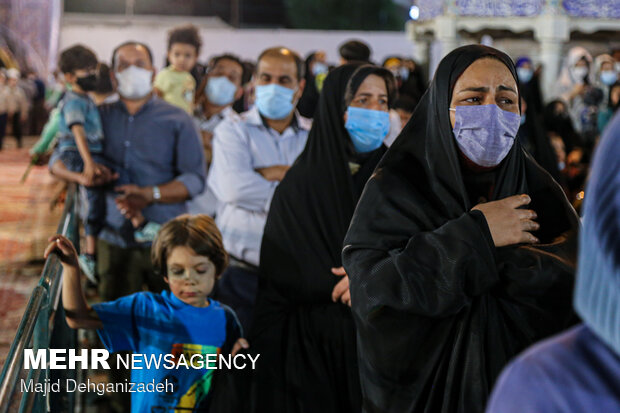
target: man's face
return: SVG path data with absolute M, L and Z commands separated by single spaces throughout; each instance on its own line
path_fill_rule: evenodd
M 243 68 L 237 62 L 224 58 L 225 59 L 220 59 L 217 63 L 209 73 L 209 77 L 225 77 L 238 87 L 238 91 L 242 87 L 242 82 Z
M 269 56 L 264 56 L 258 63 L 256 72 L 255 85 L 258 86 L 276 84 L 296 91 L 293 99 L 298 100 L 301 96 L 305 82 L 304 80 L 298 82 L 297 75 L 297 68 L 293 58 Z
M 115 65 L 111 73 L 113 83 L 116 87 L 118 84 L 114 73 L 123 71 L 131 66 L 134 66 L 148 70 L 153 71 L 152 63 L 150 60 L 147 50 L 141 45 L 127 45 L 122 47 L 117 51 L 116 56 Z

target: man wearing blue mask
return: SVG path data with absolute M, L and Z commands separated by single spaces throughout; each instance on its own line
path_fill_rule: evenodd
M 238 57 L 230 54 L 224 54 L 215 57 L 211 60 L 207 74 L 203 79 L 197 90 L 196 95 L 194 118 L 200 130 L 208 170 L 212 159 L 212 144 L 214 129 L 224 120 L 238 115 L 232 108 L 233 103 L 243 95 L 243 80 L 245 76 L 245 69 Z M 214 217 L 217 209 L 217 200 L 212 191 L 205 185 L 205 191 L 188 202 L 188 209 L 191 214 L 205 214 Z
M 261 240 L 267 215 L 275 189 L 304 147 L 310 127 L 310 122 L 298 114 L 295 108 L 305 86 L 302 60 L 294 51 L 281 47 L 264 50 L 259 57 L 254 76 L 255 106 L 237 119 L 226 119 L 214 130 L 213 157 L 207 184 L 218 200 L 216 222 L 222 233 L 224 244 L 231 258 L 230 266 L 217 283 L 213 294 L 215 298 L 232 307 L 237 313 L 243 327 L 247 329 L 251 319 L 257 284 L 257 269 L 259 262 Z

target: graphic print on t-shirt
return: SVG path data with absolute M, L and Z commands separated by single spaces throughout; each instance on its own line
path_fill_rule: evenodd
M 180 397 L 176 407 L 182 409 L 189 408 L 193 408 L 199 405 L 205 398 L 208 395 L 211 385 L 213 370 L 206 370 L 205 374 L 198 380 L 194 382 L 184 395 Z M 174 343 L 172 349 L 171 354 L 175 356 L 175 363 L 177 363 L 182 353 L 186 361 L 190 361 L 193 355 L 200 355 L 199 361 L 203 364 L 206 360 L 206 356 L 211 354 L 216 355 L 220 354 L 220 349 L 214 346 L 193 344 Z M 208 365 L 208 368 L 215 368 L 215 362 Z M 199 365 L 192 365 L 191 368 L 197 368 Z

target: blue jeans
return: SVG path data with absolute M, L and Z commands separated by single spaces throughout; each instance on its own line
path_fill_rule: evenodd
M 103 227 L 105 222 L 106 214 L 106 204 L 105 191 L 109 184 L 104 186 L 86 188 L 88 203 L 88 213 L 84 224 L 86 234 L 89 235 L 97 236 Z M 58 159 L 64 164 L 67 169 L 73 172 L 83 172 L 84 164 L 80 154 L 77 150 L 69 149 L 60 151 L 57 147 L 51 157 L 49 162 L 50 168 Z M 94 162 L 101 164 L 110 167 L 105 160 L 100 154 L 95 153 L 91 155 Z M 127 182 L 126 174 L 121 172 L 121 177 L 112 185 L 120 185 Z

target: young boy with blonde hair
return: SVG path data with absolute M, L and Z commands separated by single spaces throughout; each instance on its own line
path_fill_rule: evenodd
M 163 225 L 152 247 L 152 260 L 155 268 L 171 289 L 162 293 L 140 292 L 112 301 L 88 306 L 81 287 L 76 250 L 69 240 L 60 235 L 52 236 L 45 253 L 45 258 L 53 251 L 59 253 L 63 268 L 63 282 L 62 299 L 68 324 L 73 328 L 97 329 L 104 344 L 110 352 L 128 351 L 149 356 L 172 355 L 174 360 L 179 360 L 182 355 L 189 360 L 193 354 L 204 358 L 209 355 L 236 353 L 239 349 L 249 347 L 247 341 L 241 338 L 242 332 L 236 316 L 232 310 L 208 297 L 218 276 L 222 273 L 228 262 L 228 256 L 223 247 L 221 235 L 212 218 L 205 215 L 182 215 Z M 132 393 L 132 412 L 169 411 L 203 411 L 209 406 L 213 370 L 190 368 L 166 369 L 162 367 L 132 371 L 132 383 L 166 382 L 175 382 L 173 393 Z

